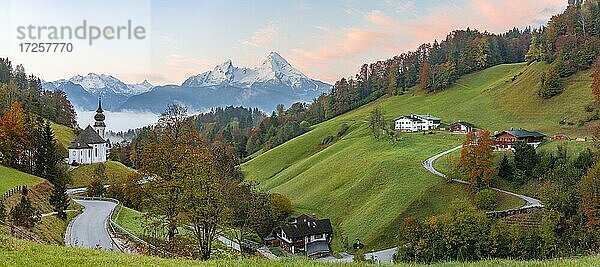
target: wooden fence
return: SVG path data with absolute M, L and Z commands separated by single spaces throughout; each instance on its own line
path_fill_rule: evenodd
M 21 186 L 17 186 L 13 188 L 12 188 L 0 196 L 0 201 L 3 201 L 7 199 L 11 196 L 15 194 L 15 193 L 19 193 L 23 191 L 23 190 L 27 188 L 27 186 L 25 185 L 19 185 Z
M 511 216 L 523 214 L 527 214 L 541 211 L 541 207 L 533 206 L 529 207 L 522 208 L 506 210 L 502 211 L 493 211 L 487 212 L 485 213 L 488 218 L 496 219 L 505 218 Z

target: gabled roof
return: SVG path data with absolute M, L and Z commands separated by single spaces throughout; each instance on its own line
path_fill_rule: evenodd
M 327 233 L 333 233 L 331 223 L 329 219 L 325 219 L 317 220 L 307 215 L 303 214 L 296 219 L 294 223 L 289 223 L 280 227 L 285 232 L 286 236 L 291 237 L 301 237 L 311 235 L 315 235 Z
M 518 138 L 538 137 L 544 137 L 545 135 L 535 131 L 531 131 L 525 130 L 519 129 L 521 130 L 509 130 L 501 132 L 495 135 L 496 136 L 498 136 L 502 134 L 507 133 L 514 136 Z
M 433 120 L 437 120 L 441 121 L 441 119 L 433 116 L 431 115 L 422 115 L 412 114 L 410 115 L 404 115 L 393 120 L 395 121 L 401 119 L 407 119 L 412 121 L 416 121 Z
M 404 115 L 406 116 L 402 116 L 395 119 L 393 120 L 396 121 L 401 119 L 405 119 L 417 122 L 421 122 L 422 120 L 422 119 L 412 116 L 408 116 Z
M 455 122 L 450 125 L 453 125 L 458 124 L 462 125 L 466 127 L 474 128 L 478 128 L 473 124 L 468 122 L 461 121 L 457 121 L 459 122 Z
M 88 125 L 77 137 L 71 144 L 68 149 L 80 149 L 91 148 L 90 144 L 97 144 L 106 143 L 92 127 Z
M 442 120 L 439 118 L 428 114 L 426 115 L 413 115 L 416 116 L 422 119 L 427 120 Z

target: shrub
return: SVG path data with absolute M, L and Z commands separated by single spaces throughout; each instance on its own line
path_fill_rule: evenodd
M 476 204 L 478 208 L 485 210 L 491 210 L 495 209 L 498 203 L 498 200 L 496 195 L 492 190 L 488 189 L 484 189 L 480 191 L 475 195 L 475 204 Z
M 338 137 L 342 137 L 347 131 L 349 128 L 350 127 L 346 124 L 342 124 L 340 129 L 337 134 Z
M 327 136 L 322 140 L 321 145 L 326 145 L 331 143 L 334 139 L 334 137 L 330 135 Z
M 4 224 L 4 223 L 6 220 L 6 210 L 4 204 L 4 203 L 1 199 L 0 202 L 0 225 Z

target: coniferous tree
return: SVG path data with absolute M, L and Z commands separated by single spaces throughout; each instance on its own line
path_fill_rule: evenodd
M 531 175 L 532 171 L 539 160 L 534 147 L 530 145 L 525 142 L 516 142 L 513 148 L 514 150 L 514 157 L 515 169 L 521 170 L 525 175 Z
M 500 163 L 498 172 L 498 176 L 501 178 L 508 180 L 510 180 L 513 174 L 512 166 L 511 165 L 506 155 L 504 155 L 502 160 Z
M 53 131 L 48 120 L 40 123 L 42 125 L 37 130 L 39 138 L 36 142 L 35 155 L 35 165 L 34 172 L 37 176 L 45 178 L 53 184 L 59 173 L 58 167 L 59 169 L 60 156 L 58 152 Z
M 67 193 L 67 185 L 70 181 L 69 173 L 66 171 L 66 166 L 59 169 L 55 178 L 55 182 L 53 183 L 54 187 L 51 195 L 49 199 L 49 203 L 53 206 L 54 211 L 56 211 L 61 218 L 66 219 L 66 214 L 65 210 L 66 210 L 70 203 L 70 199 Z
M 17 226 L 21 226 L 31 228 L 41 219 L 40 213 L 37 209 L 33 207 L 31 202 L 27 195 L 28 189 L 24 187 L 21 198 L 20 202 L 11 209 L 10 214 L 10 220 L 11 224 Z

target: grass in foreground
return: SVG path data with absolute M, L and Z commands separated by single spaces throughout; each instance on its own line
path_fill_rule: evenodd
M 71 171 L 72 182 L 70 185 L 72 188 L 85 187 L 89 185 L 93 179 L 93 175 L 96 168 L 98 164 L 91 164 L 89 165 L 84 165 L 75 169 Z M 104 184 L 110 184 L 115 182 L 125 177 L 131 173 L 135 171 L 119 162 L 112 161 L 108 161 L 104 163 L 106 168 L 106 172 L 108 179 Z
M 292 201 L 295 213 L 315 213 L 319 216 L 332 219 L 335 228 L 334 247 L 337 251 L 341 248 L 339 233 L 344 232 L 351 241 L 359 237 L 367 246 L 368 250 L 395 246 L 395 238 L 387 237 L 385 233 L 397 230 L 399 220 L 411 213 L 426 215 L 427 211 L 410 211 L 411 204 L 422 200 L 424 195 L 430 196 L 431 206 L 443 210 L 449 196 L 439 197 L 427 190 L 440 191 L 434 187 L 444 185 L 446 181 L 427 172 L 421 165 L 426 158 L 460 144 L 463 137 L 440 133 L 434 135 L 402 134 L 403 140 L 393 146 L 385 141 L 376 141 L 371 137 L 368 127 L 369 112 L 377 105 L 381 106 L 389 120 L 399 116 L 413 113 L 437 115 L 447 122 L 462 120 L 474 123 L 493 132 L 513 128 L 523 128 L 540 131 L 550 136 L 554 134 L 580 135 L 587 133 L 587 128 L 559 124 L 560 120 L 575 121 L 583 120 L 592 114 L 584 110 L 593 100 L 589 87 L 590 82 L 589 71 L 578 73 L 565 80 L 566 91 L 550 100 L 541 100 L 537 95 L 540 74 L 549 66 L 541 62 L 529 65 L 521 63 L 496 66 L 461 78 L 455 85 L 440 93 L 428 95 L 414 89 L 402 96 L 386 97 L 317 125 L 309 132 L 261 154 L 241 166 L 248 180 L 260 181 L 262 188 L 287 195 Z M 328 135 L 335 136 L 343 123 L 350 125 L 349 133 L 324 149 L 318 145 Z M 506 208 L 516 204 L 515 199 L 506 199 Z
M 70 248 L 53 245 L 43 245 L 10 237 L 0 233 L 0 266 L 38 266 L 42 267 L 55 266 L 113 266 L 117 267 L 132 266 L 246 266 L 271 266 L 275 267 L 292 266 L 374 266 L 376 265 L 349 263 L 324 263 L 303 259 L 287 259 L 272 261 L 257 258 L 247 259 L 215 260 L 204 262 L 182 259 L 166 259 L 154 257 L 135 255 L 99 250 L 76 248 Z M 583 257 L 575 259 L 564 259 L 549 261 L 523 261 L 501 260 L 489 260 L 471 263 L 445 263 L 435 264 L 432 266 L 445 266 L 449 267 L 460 266 L 576 266 L 600 266 L 600 257 Z M 398 264 L 397 266 L 425 266 L 413 264 Z

